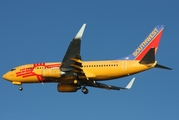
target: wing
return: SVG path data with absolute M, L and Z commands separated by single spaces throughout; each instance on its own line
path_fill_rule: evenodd
M 128 84 L 126 87 L 122 87 L 114 86 L 109 85 L 97 82 L 94 82 L 94 81 L 90 83 L 89 81 L 86 85 L 89 86 L 93 87 L 102 88 L 109 90 L 115 90 L 126 89 L 130 89 L 132 86 L 134 82 L 135 78 L 133 78 Z
M 71 65 L 76 65 L 76 61 L 73 60 L 77 60 L 79 63 L 81 60 L 80 52 L 81 42 L 82 37 L 86 24 L 83 24 L 81 28 L 76 35 L 72 40 L 69 46 L 63 59 L 62 62 L 60 69 L 65 72 L 74 70 L 74 66 Z M 81 64 L 77 66 L 81 67 L 80 66 L 82 67 L 82 64 Z
M 60 67 L 60 70 L 66 73 L 64 74 L 67 76 L 75 75 L 75 74 L 79 76 L 85 76 L 88 81 L 88 78 L 92 78 L 96 76 L 95 75 L 87 71 L 85 71 L 83 70 L 82 61 L 80 53 L 81 42 L 83 33 L 86 26 L 86 24 L 83 24 L 81 28 L 76 35 L 72 40 L 70 44 L 62 61 L 62 63 Z
M 86 24 L 83 24 L 81 28 L 76 35 L 72 40 L 70 44 L 62 61 L 60 68 L 61 71 L 65 72 L 65 75 L 75 75 L 81 76 L 81 75 L 85 77 L 87 79 L 85 80 L 80 80 L 80 84 L 84 86 L 89 86 L 93 87 L 102 88 L 110 90 L 112 89 L 112 90 L 129 89 L 131 88 L 135 79 L 135 78 L 132 79 L 126 87 L 120 87 L 108 85 L 94 81 L 89 80 L 88 78 L 95 78 L 96 76 L 92 73 L 88 71 L 83 70 L 82 61 L 80 53 L 81 41 L 82 37 Z

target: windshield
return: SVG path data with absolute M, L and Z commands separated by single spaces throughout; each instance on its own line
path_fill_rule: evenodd
M 12 69 L 10 70 L 12 71 L 17 70 L 14 68 Z

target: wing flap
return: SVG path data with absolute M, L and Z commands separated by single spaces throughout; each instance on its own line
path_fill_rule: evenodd
M 78 63 L 82 63 L 81 59 L 71 58 L 71 60 L 77 62 Z
M 71 64 L 71 66 L 77 69 L 82 70 L 82 67 L 75 64 Z
M 97 82 L 96 85 L 96 87 L 103 88 L 109 90 L 120 90 L 120 87 L 116 86 L 109 85 Z

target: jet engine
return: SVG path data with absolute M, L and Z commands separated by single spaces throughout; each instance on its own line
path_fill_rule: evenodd
M 46 78 L 51 77 L 59 78 L 66 73 L 62 71 L 61 72 L 59 68 L 54 68 L 56 69 L 50 68 L 52 69 L 46 69 L 42 70 L 42 76 Z
M 76 85 L 72 84 L 68 84 L 62 83 L 64 84 L 58 84 L 57 87 L 58 92 L 76 92 L 79 88 L 80 90 L 80 87 Z

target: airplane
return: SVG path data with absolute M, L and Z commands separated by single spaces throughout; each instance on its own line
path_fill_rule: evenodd
M 130 81 L 126 87 L 121 87 L 104 84 L 98 81 L 111 80 L 128 76 L 148 70 L 152 68 L 160 68 L 164 69 L 173 70 L 172 69 L 159 64 L 156 62 L 155 57 L 161 37 L 164 29 L 164 25 L 157 25 L 154 29 L 144 41 L 137 48 L 133 53 L 125 57 L 118 59 L 112 60 L 90 61 L 83 61 L 80 53 L 80 49 L 82 37 L 86 26 L 86 24 L 83 24 L 79 31 L 70 43 L 62 62 L 37 63 L 31 64 L 27 64 L 16 67 L 12 69 L 6 73 L 2 76 L 5 80 L 9 81 L 15 85 L 19 85 L 19 90 L 22 91 L 23 89 L 22 84 L 29 83 L 58 83 L 57 88 L 58 92 L 75 92 L 80 89 L 85 95 L 90 91 L 86 88 L 87 86 L 111 90 L 130 89 L 134 83 L 135 77 Z

